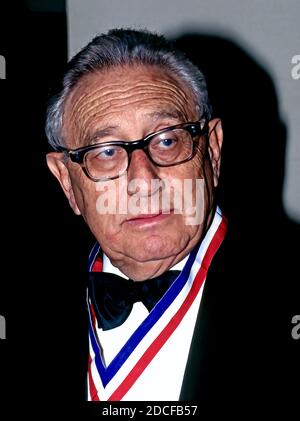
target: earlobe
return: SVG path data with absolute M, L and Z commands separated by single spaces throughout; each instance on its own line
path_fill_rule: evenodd
M 214 186 L 217 187 L 220 173 L 221 157 L 221 151 L 223 140 L 223 132 L 221 120 L 216 118 L 209 121 L 209 131 L 208 138 L 209 144 L 208 148 L 213 172 Z
M 72 186 L 70 178 L 68 169 L 64 162 L 64 157 L 63 153 L 57 152 L 52 152 L 47 154 L 46 158 L 48 167 L 52 173 L 58 180 L 67 198 L 71 207 L 76 215 L 80 215 L 81 213 L 77 205 Z

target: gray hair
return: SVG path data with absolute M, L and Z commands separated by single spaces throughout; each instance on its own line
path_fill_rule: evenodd
M 51 97 L 48 105 L 46 119 L 46 134 L 50 145 L 56 150 L 60 150 L 64 145 L 62 134 L 64 107 L 69 94 L 83 76 L 87 74 L 119 66 L 132 65 L 156 65 L 166 69 L 189 87 L 195 95 L 196 104 L 199 109 L 199 118 L 203 115 L 210 119 L 211 113 L 205 79 L 200 70 L 188 60 L 182 52 L 175 50 L 171 43 L 162 36 L 146 31 L 140 31 L 129 29 L 113 29 L 107 33 L 95 37 L 92 41 L 70 60 L 68 64 L 56 94 Z

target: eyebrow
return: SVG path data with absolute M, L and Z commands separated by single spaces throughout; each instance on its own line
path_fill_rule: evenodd
M 84 146 L 92 144 L 101 138 L 105 137 L 106 136 L 112 135 L 119 126 L 115 125 L 111 125 L 97 130 L 91 134 L 86 135 L 82 142 Z
M 145 117 L 153 120 L 156 121 L 160 119 L 167 119 L 169 118 L 177 120 L 177 119 L 184 120 L 184 118 L 183 114 L 179 111 L 174 109 L 175 110 L 165 111 L 157 111 L 150 113 L 148 113 L 144 114 Z

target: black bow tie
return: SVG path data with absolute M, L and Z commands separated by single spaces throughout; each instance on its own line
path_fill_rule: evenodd
M 150 311 L 164 294 L 175 279 L 179 275 L 180 271 L 168 271 L 161 275 L 161 276 L 144 281 L 139 282 L 122 278 L 115 274 L 100 272 L 89 272 L 89 295 L 96 317 L 99 328 L 106 330 L 112 329 L 122 324 L 128 317 L 132 309 L 133 304 L 139 301 L 143 302 L 147 309 Z

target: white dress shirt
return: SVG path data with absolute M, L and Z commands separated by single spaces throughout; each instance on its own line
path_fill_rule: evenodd
M 200 292 L 186 315 L 178 327 L 146 369 L 127 393 L 123 399 L 127 401 L 178 401 L 193 333 L 202 293 L 203 285 Z M 106 365 L 110 363 L 138 326 L 142 323 L 149 313 L 143 303 L 138 302 L 133 305 L 133 309 L 126 321 L 120 326 L 110 330 L 105 331 L 97 328 L 97 335 L 102 348 L 104 360 Z M 114 273 L 128 279 L 119 269 L 112 265 L 108 257 L 104 254 L 103 259 L 103 272 L 107 272 Z M 183 260 L 170 269 L 174 270 L 182 270 L 189 256 L 186 256 Z M 108 398 L 111 392 L 109 391 L 105 398 Z M 103 392 L 105 395 L 105 388 Z

